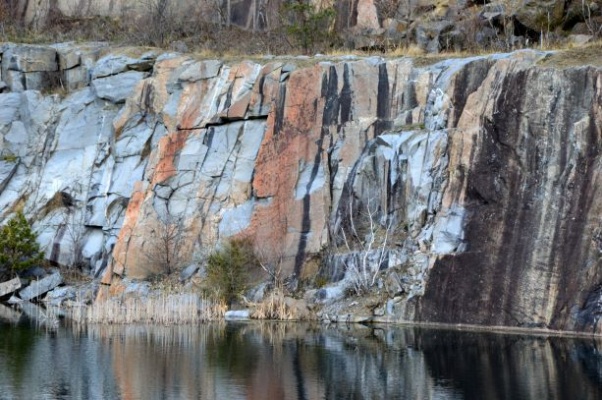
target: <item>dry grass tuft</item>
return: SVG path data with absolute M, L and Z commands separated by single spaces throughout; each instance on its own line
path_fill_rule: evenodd
M 297 319 L 295 313 L 290 309 L 286 303 L 283 290 L 277 288 L 270 293 L 263 301 L 257 304 L 255 310 L 252 315 L 252 318 L 266 320 L 270 319 L 273 320 L 290 320 Z
M 566 68 L 590 65 L 598 67 L 602 66 L 602 40 L 598 40 L 581 47 L 575 47 L 564 50 L 560 50 L 551 54 L 539 63 L 540 66 L 558 68 L 562 69 Z
M 190 293 L 186 294 L 166 294 L 145 298 L 112 299 L 104 301 L 98 301 L 89 307 L 77 309 L 72 317 L 76 322 L 85 323 L 127 324 L 149 323 L 168 325 L 197 323 L 222 319 L 227 308 L 225 304 L 212 301 L 195 294 Z

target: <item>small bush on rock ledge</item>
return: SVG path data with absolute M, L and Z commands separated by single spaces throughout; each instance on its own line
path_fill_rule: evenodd
M 248 281 L 248 277 L 247 273 L 249 269 L 257 264 L 256 258 L 253 251 L 253 247 L 251 243 L 245 240 L 236 239 L 226 243 L 223 247 L 215 251 L 208 257 L 206 271 L 206 286 L 210 295 L 219 301 L 225 302 L 230 306 L 234 300 L 246 290 Z

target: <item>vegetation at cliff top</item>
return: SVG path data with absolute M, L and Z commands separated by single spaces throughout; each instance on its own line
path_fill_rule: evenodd
M 0 1 L 0 41 L 39 43 L 74 41 L 107 41 L 120 45 L 154 46 L 182 52 L 198 52 L 220 57 L 230 55 L 293 54 L 335 53 L 357 51 L 395 56 L 418 56 L 428 53 L 454 54 L 460 52 L 477 53 L 484 52 L 500 52 L 529 47 L 543 49 L 571 47 L 572 40 L 569 36 L 587 36 L 595 40 L 602 36 L 602 9 L 598 2 L 573 0 L 567 4 L 559 17 L 544 13 L 541 5 L 534 11 L 511 2 L 439 2 L 435 5 L 428 7 L 392 0 L 374 1 L 381 28 L 376 31 L 350 24 L 358 16 L 341 1 L 318 6 L 305 0 L 280 1 L 269 5 L 269 18 L 263 15 L 263 21 L 253 20 L 253 27 L 239 28 L 235 23 L 230 1 L 208 2 L 205 8 L 187 12 L 179 7 L 179 3 L 171 0 L 139 0 L 135 12 L 110 17 L 89 15 L 83 8 L 70 10 L 69 15 L 63 14 L 57 5 L 51 5 L 44 20 L 27 23 L 17 1 Z M 519 19 L 533 22 L 527 28 Z

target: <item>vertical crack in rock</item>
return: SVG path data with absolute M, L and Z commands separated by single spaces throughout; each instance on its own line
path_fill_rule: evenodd
M 387 69 L 387 63 L 381 62 L 378 66 L 378 82 L 376 124 L 375 125 L 374 137 L 376 137 L 391 127 L 390 115 L 391 107 L 389 81 Z
M 322 113 L 322 124 L 320 128 L 320 136 L 316 143 L 316 148 L 310 176 L 305 187 L 305 194 L 303 197 L 301 235 L 295 259 L 294 270 L 295 276 L 299 277 L 301 272 L 301 268 L 305 260 L 308 235 L 311 234 L 311 224 L 310 211 L 312 186 L 315 185 L 315 181 L 322 166 L 322 155 L 324 151 L 324 141 L 329 132 L 330 126 L 337 126 L 339 122 L 339 117 L 341 110 L 339 99 L 338 80 L 338 75 L 335 66 L 331 66 L 327 74 L 324 74 L 322 79 L 321 96 L 324 100 L 324 107 Z

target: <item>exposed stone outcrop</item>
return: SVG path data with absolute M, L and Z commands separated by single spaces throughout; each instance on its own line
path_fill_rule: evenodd
M 4 160 L 0 162 L 0 212 L 3 219 L 22 206 L 35 223 L 41 243 L 52 263 L 87 265 L 96 276 L 103 275 L 103 295 L 121 290 L 114 283 L 121 277 L 143 277 L 162 270 L 156 255 L 157 233 L 168 223 L 177 223 L 183 235 L 178 247 L 182 268 L 230 238 L 248 238 L 265 259 L 280 262 L 291 284 L 317 275 L 318 256 L 326 261 L 319 273 L 340 284 L 314 291 L 308 300 L 322 304 L 345 295 L 345 288 L 361 289 L 362 284 L 382 285 L 387 298 L 372 308 L 381 320 L 411 320 L 552 328 L 599 332 L 601 268 L 599 259 L 602 209 L 596 204 L 602 128 L 602 73 L 599 65 L 559 68 L 561 55 L 532 51 L 442 61 L 425 66 L 409 58 L 271 59 L 264 64 L 246 61 L 231 64 L 176 54 L 143 53 L 115 51 L 86 66 L 91 83 L 62 97 L 29 90 L 0 94 L 0 144 Z M 121 91 L 104 86 L 109 77 Z M 12 54 L 26 52 L 11 44 Z

